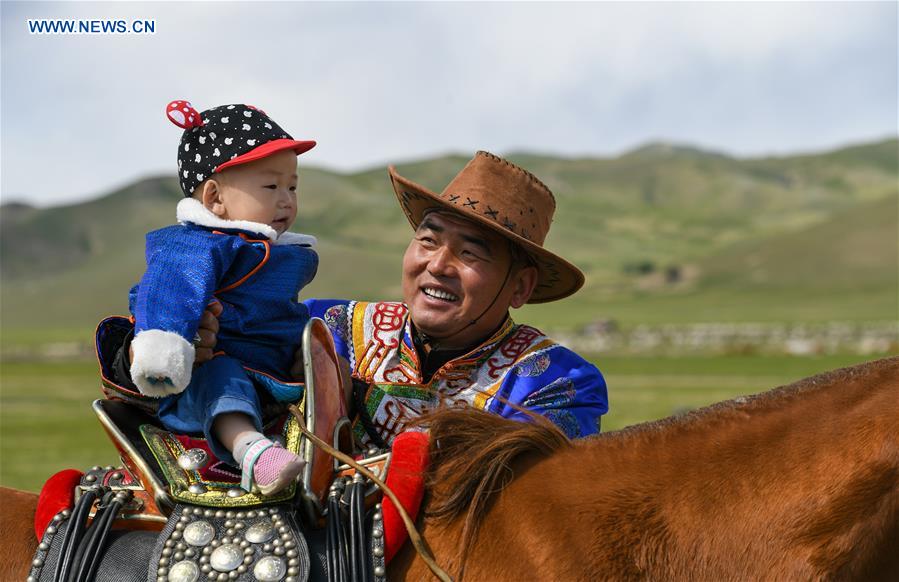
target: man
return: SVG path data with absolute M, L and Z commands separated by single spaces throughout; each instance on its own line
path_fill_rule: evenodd
M 551 191 L 531 173 L 488 152 L 479 152 L 439 195 L 399 175 L 393 167 L 388 168 L 396 195 L 415 232 L 403 259 L 403 303 L 307 300 L 311 315 L 322 317 L 332 331 L 339 354 L 346 360 L 353 385 L 356 436 L 363 442 L 387 447 L 411 420 L 439 405 L 469 405 L 510 418 L 528 420 L 530 411 L 546 416 L 572 438 L 599 432 L 601 416 L 608 410 L 606 383 L 596 367 L 531 327 L 513 323 L 508 309 L 561 299 L 575 293 L 583 284 L 584 276 L 576 267 L 542 247 L 556 206 Z M 214 345 L 215 319 L 208 311 L 201 326 L 198 359 Z

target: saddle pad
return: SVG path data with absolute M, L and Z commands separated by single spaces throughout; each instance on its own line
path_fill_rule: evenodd
M 273 495 L 263 497 L 255 487 L 249 493 L 240 488 L 241 475 L 240 470 L 216 458 L 211 451 L 207 442 L 204 438 L 175 434 L 150 424 L 142 424 L 140 432 L 162 471 L 171 496 L 178 502 L 210 507 L 245 507 L 286 501 L 294 497 L 296 483 Z M 282 441 L 286 448 L 296 453 L 300 450 L 301 434 L 294 416 L 288 416 L 285 420 L 267 428 L 266 436 Z
M 93 579 L 96 582 L 132 582 L 146 579 L 151 556 L 158 537 L 157 532 L 143 531 L 114 530 L 109 532 L 107 543 L 103 551 L 103 557 Z M 56 565 L 60 554 L 65 533 L 70 524 L 68 519 L 56 520 L 54 529 L 39 537 L 41 542 L 32 560 L 32 568 L 27 579 L 37 582 L 53 582 Z

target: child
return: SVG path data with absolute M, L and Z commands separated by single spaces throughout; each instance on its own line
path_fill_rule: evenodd
M 297 211 L 297 156 L 315 146 L 315 141 L 295 141 L 262 111 L 247 105 L 231 104 L 199 113 L 187 101 L 174 101 L 167 106 L 167 118 L 184 129 L 178 151 L 179 182 L 186 197 L 177 205 L 177 224 L 147 234 L 147 269 L 139 284 L 131 290 L 131 311 L 136 321 L 130 375 L 142 394 L 162 398 L 157 415 L 167 429 L 181 433 L 203 433 L 216 457 L 242 468 L 242 487 L 248 491 L 254 481 L 265 496 L 275 493 L 296 480 L 304 462 L 295 454 L 263 436 L 259 395 L 251 378 L 289 380 L 289 372 L 309 313 L 298 299 L 298 293 L 315 275 L 319 258 L 311 248 L 315 238 L 289 232 Z M 212 300 L 222 304 L 215 358 L 194 369 L 194 341 L 202 312 Z M 290 399 L 276 390 L 284 384 L 266 381 L 276 399 Z

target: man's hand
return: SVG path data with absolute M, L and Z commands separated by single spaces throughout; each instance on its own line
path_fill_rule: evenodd
M 198 338 L 195 344 L 195 365 L 201 364 L 212 359 L 217 340 L 217 334 L 219 330 L 219 324 L 218 317 L 222 314 L 223 308 L 220 302 L 214 301 L 207 306 L 200 319 L 198 333 Z

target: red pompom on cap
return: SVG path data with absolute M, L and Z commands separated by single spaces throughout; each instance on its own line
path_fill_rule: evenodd
M 185 100 L 176 100 L 169 103 L 166 108 L 166 114 L 169 120 L 175 125 L 184 129 L 189 129 L 195 127 L 199 127 L 204 125 L 202 118 L 189 102 Z

